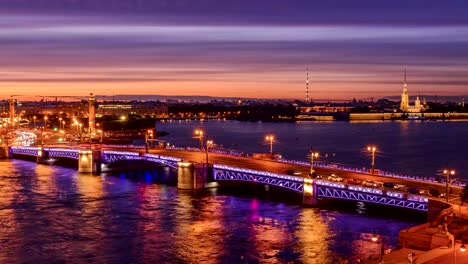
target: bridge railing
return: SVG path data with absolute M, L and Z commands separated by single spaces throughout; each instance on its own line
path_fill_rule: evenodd
M 445 179 L 437 179 L 436 177 L 432 177 L 414 176 L 378 170 L 376 174 L 381 176 L 412 180 L 421 181 L 432 183 L 445 183 Z M 350 166 L 341 165 L 324 163 L 320 162 L 314 162 L 314 167 L 332 169 L 365 174 L 370 174 L 369 169 L 365 168 L 358 168 Z M 294 160 L 282 159 L 277 159 L 277 161 L 285 163 L 302 165 L 305 166 L 310 166 L 310 162 Z M 468 183 L 467 180 L 459 180 L 452 183 L 452 185 L 463 187 Z
M 273 173 L 262 171 L 233 167 L 222 165 L 214 164 L 212 168 L 219 169 L 233 171 L 237 172 L 250 174 L 254 175 L 263 176 L 285 180 L 299 182 L 304 182 L 304 178 L 302 177 L 298 177 L 292 176 Z
M 436 177 L 432 177 L 416 176 L 391 172 L 380 170 L 378 170 L 376 174 L 381 176 L 412 180 L 428 182 L 429 183 L 445 183 L 445 179 L 439 179 Z M 321 162 L 314 162 L 314 167 L 323 168 L 333 169 L 351 172 L 366 174 L 370 174 L 368 168 L 359 168 L 351 166 L 334 164 L 327 163 Z M 252 157 L 249 153 L 242 152 L 234 150 L 217 148 L 210 148 L 208 152 L 215 153 L 224 154 L 236 156 L 247 157 Z M 296 164 L 306 166 L 310 166 L 310 162 L 306 161 L 293 160 L 289 159 L 279 158 L 280 159 L 275 159 L 276 161 L 290 164 Z M 199 148 L 185 147 L 167 146 L 166 149 L 173 150 L 180 150 L 191 151 L 195 152 L 200 150 Z M 460 180 L 453 181 L 452 185 L 456 186 L 463 187 L 468 184 L 468 180 Z

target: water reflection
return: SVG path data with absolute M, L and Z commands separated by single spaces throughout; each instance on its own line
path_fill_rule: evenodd
M 223 213 L 224 199 L 213 199 L 209 196 L 193 197 L 186 192 L 178 197 L 176 213 L 176 219 L 177 225 L 175 231 L 176 247 L 179 258 L 196 263 L 219 263 L 218 257 L 223 253 L 223 241 L 227 231 L 224 227 L 222 221 L 224 217 Z
M 324 216 L 320 214 L 317 210 L 310 208 L 305 208 L 298 216 L 298 227 L 295 235 L 298 239 L 298 243 L 297 245 L 299 252 L 302 252 L 301 260 L 305 263 L 327 263 L 334 258 L 329 248 L 330 248 L 329 244 L 333 237 L 324 219 Z
M 223 193 L 212 190 L 203 192 L 179 191 L 175 186 L 160 184 L 154 181 L 170 177 L 161 175 L 161 171 L 122 172 L 98 176 L 77 173 L 75 169 L 41 165 L 30 162 L 14 160 L 10 161 L 0 161 L 0 242 L 0 263 L 219 263 L 327 263 L 340 257 L 352 259 L 363 254 L 368 247 L 366 240 L 355 234 L 377 232 L 387 237 L 386 244 L 395 245 L 398 231 L 415 223 L 408 221 L 370 217 L 364 210 L 361 214 L 345 212 L 333 209 L 321 210 L 268 200 L 255 194 Z

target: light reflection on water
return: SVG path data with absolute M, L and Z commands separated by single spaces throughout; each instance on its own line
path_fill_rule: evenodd
M 354 209 L 346 211 L 331 209 L 304 208 L 300 205 L 266 199 L 260 195 L 239 195 L 213 190 L 197 193 L 177 190 L 174 186 L 152 183 L 155 178 L 161 179 L 160 172 L 136 172 L 97 176 L 77 173 L 75 169 L 52 166 L 38 165 L 33 162 L 15 160 L 9 161 L 0 161 L 0 263 L 191 263 L 329 263 L 341 256 L 352 259 L 369 253 L 372 246 L 361 234 L 378 232 L 385 235 L 387 244 L 395 245 L 398 231 L 416 223 L 408 220 L 393 220 L 354 213 Z

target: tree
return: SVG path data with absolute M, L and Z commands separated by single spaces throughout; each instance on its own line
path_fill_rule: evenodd
M 463 190 L 460 194 L 460 199 L 463 206 L 464 202 L 468 202 L 468 184 L 466 184 Z

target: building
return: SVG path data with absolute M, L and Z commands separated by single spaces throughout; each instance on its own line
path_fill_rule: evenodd
M 97 109 L 97 115 L 101 116 L 118 115 L 145 115 L 158 118 L 164 118 L 168 117 L 168 108 L 166 104 L 159 102 L 150 101 L 144 102 L 140 102 L 134 101 L 132 102 L 107 102 L 99 103 Z
M 414 105 L 410 105 L 408 92 L 407 87 L 406 69 L 405 68 L 404 75 L 404 84 L 402 96 L 401 95 L 400 109 L 402 112 L 411 113 L 417 113 L 422 112 L 426 109 L 425 108 L 424 104 L 421 104 L 421 103 L 418 95 L 416 98 L 415 103 Z

